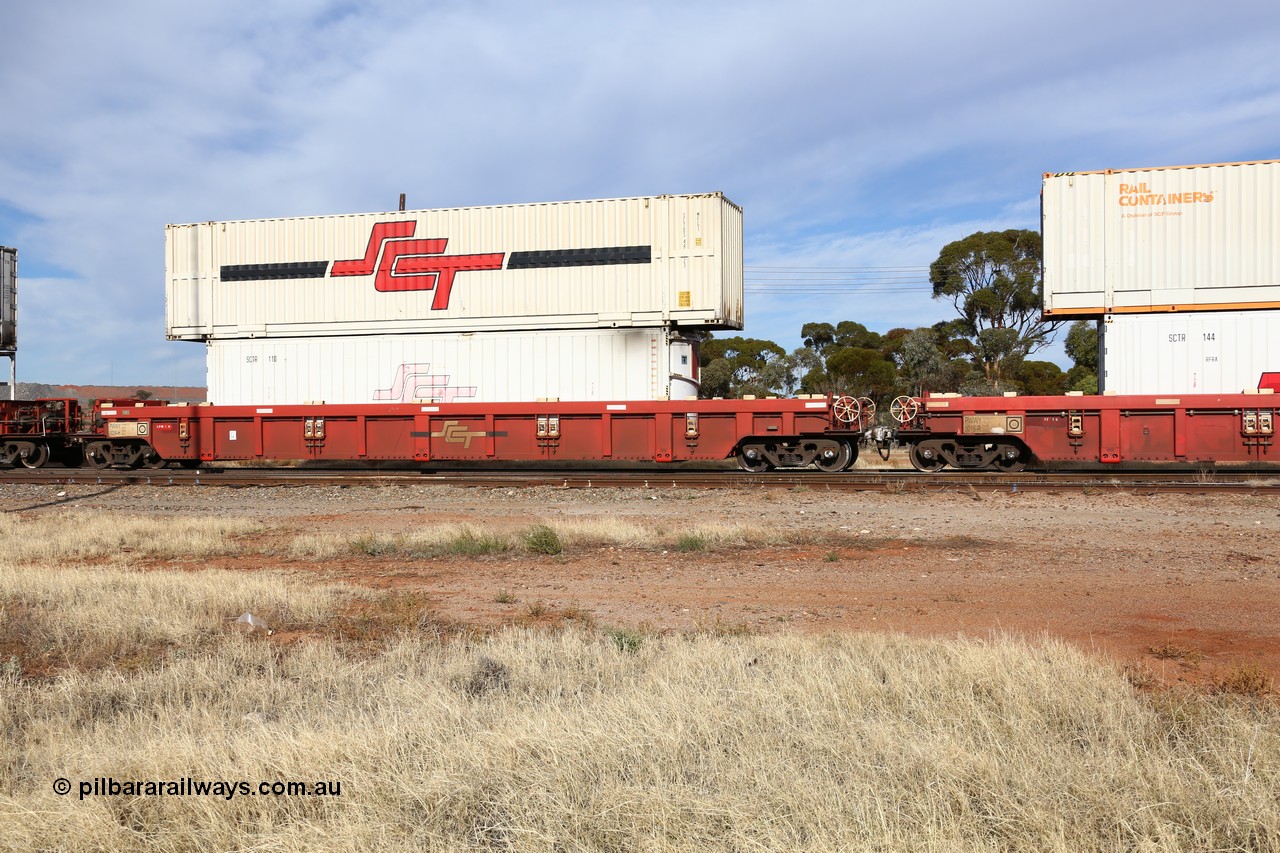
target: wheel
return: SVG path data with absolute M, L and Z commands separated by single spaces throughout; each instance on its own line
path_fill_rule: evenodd
M 752 444 L 742 445 L 737 454 L 738 465 L 741 469 L 750 473 L 761 473 L 767 471 L 771 466 L 764 454 L 762 445 Z
M 915 419 L 919 413 L 920 407 L 919 401 L 914 398 L 903 395 L 895 398 L 892 402 L 890 408 L 890 413 L 894 420 L 901 424 L 905 424 Z
M 861 413 L 860 401 L 850 396 L 839 396 L 833 402 L 833 411 L 836 422 L 847 425 L 857 422 Z
M 864 420 L 869 423 L 873 423 L 877 410 L 877 406 L 873 399 L 866 397 L 859 397 L 858 401 L 860 405 L 861 415 Z
M 844 441 L 831 441 L 820 450 L 813 463 L 819 470 L 830 473 L 836 473 L 844 470 L 852 464 L 854 454 L 849 444 Z
M 83 450 L 84 465 L 89 468 L 99 469 L 108 467 L 111 463 L 111 452 L 109 443 L 101 441 L 87 443 Z
M 29 469 L 37 469 L 42 467 L 49 461 L 50 455 L 50 450 L 47 444 L 40 443 L 35 443 L 30 450 L 19 453 L 19 459 L 23 466 Z
M 160 469 L 166 467 L 167 462 L 153 447 L 147 447 L 142 452 L 140 460 L 140 467 L 151 469 Z
M 937 472 L 947 465 L 937 448 L 928 442 L 923 442 L 912 445 L 909 451 L 909 458 L 912 464 L 917 470 L 929 473 Z
M 999 454 L 992 464 L 994 470 L 1007 473 L 1016 473 L 1025 469 L 1027 462 L 1022 448 L 1013 444 L 1002 444 L 998 446 Z
M 852 442 L 847 442 L 850 449 L 850 454 L 848 462 L 845 467 L 845 471 L 853 468 L 859 456 L 860 449 L 859 444 Z

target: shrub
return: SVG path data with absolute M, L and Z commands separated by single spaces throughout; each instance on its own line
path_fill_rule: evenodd
M 561 553 L 563 549 L 560 537 L 556 530 L 544 524 L 539 524 L 527 531 L 524 538 L 527 549 L 532 553 L 551 555 L 556 555 Z
M 675 550 L 682 552 L 695 552 L 706 551 L 708 544 L 707 538 L 699 533 L 686 533 L 679 536 L 675 545 Z
M 486 533 L 478 533 L 467 528 L 444 543 L 444 550 L 447 555 L 454 556 L 482 556 L 503 553 L 510 549 L 510 544 L 505 540 L 497 536 Z
M 616 648 L 620 651 L 629 654 L 637 653 L 643 643 L 643 636 L 637 632 L 625 629 L 616 629 L 607 632 L 608 637 Z

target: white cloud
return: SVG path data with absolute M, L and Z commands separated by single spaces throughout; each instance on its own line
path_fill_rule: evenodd
M 22 4 L 6 13 L 0 76 L 6 83 L 6 132 L 0 136 L 0 243 L 19 246 L 22 267 L 22 375 L 35 381 L 97 380 L 104 363 L 132 381 L 200 382 L 199 348 L 163 342 L 163 229 L 164 223 L 390 209 L 403 191 L 414 207 L 722 190 L 746 209 L 748 263 L 799 266 L 927 266 L 943 243 L 983 227 L 1035 227 L 1040 172 L 1274 157 L 1280 129 L 1280 22 L 1269 3 L 1225 3 L 1207 16 L 1201 3 L 1165 3 L 1158 14 L 1114 4 L 881 4 L 752 2 L 603 4 L 248 2 L 222 4 Z M 926 296 L 918 299 L 748 299 L 749 335 L 797 339 L 800 322 L 837 315 L 881 328 L 930 322 L 946 309 Z

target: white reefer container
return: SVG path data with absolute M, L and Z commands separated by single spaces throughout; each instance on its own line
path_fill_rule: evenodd
M 1044 243 L 1044 312 L 1054 319 L 1133 313 L 1280 308 L 1280 161 L 1272 161 L 1044 175 L 1042 197 L 1042 224 Z
M 481 332 L 465 334 L 333 336 L 216 340 L 207 343 L 209 401 L 226 405 L 326 403 L 477 402 L 528 402 L 551 397 L 566 401 L 680 399 L 698 394 L 696 346 L 664 329 L 590 330 L 529 332 Z
M 1122 394 L 1163 394 L 1234 393 L 1257 388 L 1261 373 L 1280 370 L 1280 310 L 1263 311 L 1213 312 L 1108 316 L 1100 325 L 1101 369 L 1100 390 Z
M 706 194 L 173 225 L 166 228 L 166 284 L 167 334 L 172 339 L 199 340 L 233 338 L 534 329 L 653 327 L 668 325 L 741 329 L 743 324 L 742 211 L 720 194 Z
M 0 246 L 0 352 L 15 352 L 17 347 L 16 319 L 17 305 L 17 249 Z

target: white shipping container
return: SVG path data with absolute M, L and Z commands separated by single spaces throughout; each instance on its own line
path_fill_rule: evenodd
M 1129 313 L 1280 308 L 1280 160 L 1258 162 L 1044 175 L 1042 197 L 1042 226 L 1044 242 L 1044 311 L 1055 319 Z
M 17 311 L 17 249 L 0 246 L 0 352 L 15 352 L 17 347 L 16 317 Z
M 663 329 L 629 329 L 455 334 L 336 336 L 216 340 L 207 343 L 209 401 L 225 405 L 282 405 L 324 401 L 329 404 L 427 401 L 436 402 L 529 402 L 551 397 L 566 401 L 680 399 L 698 394 L 695 346 Z
M 171 339 L 202 340 L 233 338 L 542 329 L 653 327 L 672 325 L 741 329 L 743 324 L 742 210 L 718 193 L 708 194 L 172 225 L 166 228 L 166 330 Z
M 1212 312 L 1108 316 L 1100 325 L 1101 368 L 1100 390 L 1122 394 L 1162 394 L 1235 393 L 1256 388 L 1262 372 L 1280 370 L 1280 311 Z

